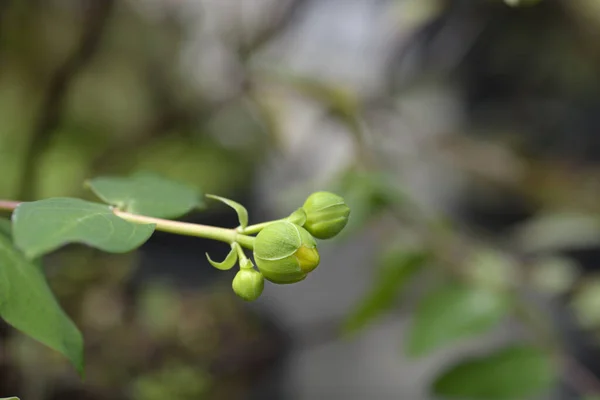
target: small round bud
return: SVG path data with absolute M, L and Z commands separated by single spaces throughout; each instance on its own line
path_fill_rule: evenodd
M 343 198 L 335 194 L 328 192 L 315 192 L 309 196 L 302 207 L 306 214 L 307 218 L 304 225 L 305 229 L 318 239 L 328 239 L 333 237 L 340 233 L 347 224 L 350 212 L 350 208 L 346 204 Z
M 288 284 L 298 282 L 306 278 L 307 274 L 318 266 L 320 259 L 314 238 L 302 227 L 287 221 L 279 221 L 267 226 L 257 235 L 254 246 L 254 258 L 258 268 L 267 280 L 279 284 Z
M 264 287 L 264 278 L 261 273 L 253 269 L 244 268 L 239 271 L 234 278 L 232 284 L 233 291 L 241 298 L 247 301 L 254 301 L 262 294 Z

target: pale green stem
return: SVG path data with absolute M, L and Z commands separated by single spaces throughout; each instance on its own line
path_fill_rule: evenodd
M 207 239 L 216 240 L 232 244 L 236 242 L 244 247 L 252 250 L 254 246 L 254 242 L 255 238 L 238 233 L 235 229 L 229 229 L 210 226 L 162 219 L 133 214 L 114 209 L 114 214 L 128 221 L 143 224 L 155 224 L 156 230 L 171 233 L 188 236 L 200 237 Z
M 239 243 L 236 242 L 232 244 L 232 248 L 233 248 L 237 251 L 239 262 L 241 268 L 253 268 L 253 264 L 247 257 Z
M 267 226 L 276 222 L 284 221 L 288 219 L 286 218 L 281 218 L 283 219 L 274 220 L 248 226 L 245 228 L 238 228 L 237 231 L 242 234 L 249 235 L 258 233 Z
M 233 243 L 232 246 L 236 251 L 238 255 L 238 259 L 243 262 L 243 260 L 244 262 L 247 258 L 241 246 L 237 243 Z
M 220 241 L 232 244 L 236 242 L 248 249 L 253 250 L 255 238 L 241 233 L 233 229 L 229 229 L 197 224 L 174 221 L 150 217 L 129 213 L 115 209 L 113 209 L 113 213 L 119 217 L 134 223 L 147 224 L 155 224 L 156 230 L 171 233 L 182 235 L 198 237 Z M 13 211 L 21 203 L 17 201 L 0 200 L 0 210 Z

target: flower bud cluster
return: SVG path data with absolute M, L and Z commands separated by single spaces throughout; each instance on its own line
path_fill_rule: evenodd
M 288 218 L 270 223 L 260 230 L 254 241 L 253 252 L 258 271 L 254 270 L 252 266 L 240 269 L 233 281 L 232 286 L 235 293 L 245 300 L 252 301 L 259 297 L 264 287 L 264 279 L 276 284 L 292 284 L 303 280 L 319 265 L 320 259 L 315 239 L 329 239 L 334 237 L 342 231 L 348 222 L 350 211 L 343 198 L 330 192 L 316 192 L 309 196 L 302 207 L 293 212 Z
M 302 207 L 294 212 L 286 221 L 279 221 L 269 225 L 257 235 L 254 250 L 254 257 L 259 270 L 267 280 L 279 284 L 286 284 L 298 282 L 305 279 L 307 275 L 319 265 L 320 258 L 315 239 L 329 239 L 340 233 L 347 224 L 350 210 L 342 197 L 328 192 L 316 192 L 309 196 Z M 303 212 L 304 218 L 298 216 Z

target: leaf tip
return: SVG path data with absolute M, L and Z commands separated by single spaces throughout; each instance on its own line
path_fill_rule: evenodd
M 221 269 L 221 263 L 216 262 L 213 260 L 211 258 L 207 252 L 205 254 L 208 261 L 212 266 L 218 269 Z
M 75 368 L 79 377 L 82 382 L 85 382 L 86 379 L 85 368 L 83 361 L 79 364 L 75 365 Z
M 235 210 L 238 216 L 239 223 L 241 228 L 246 228 L 248 225 L 248 213 L 245 207 L 239 203 L 229 199 L 219 196 L 211 194 L 205 194 L 206 197 L 220 202 L 225 204 Z
M 208 253 L 205 253 L 208 261 L 212 266 L 220 270 L 228 270 L 232 268 L 238 260 L 238 254 L 235 248 L 232 247 L 226 258 L 223 262 L 217 262 L 211 259 Z

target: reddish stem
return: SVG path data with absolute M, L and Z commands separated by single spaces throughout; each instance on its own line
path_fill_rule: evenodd
M 22 202 L 17 201 L 1 200 L 0 201 L 0 210 L 11 211 L 12 211 Z

